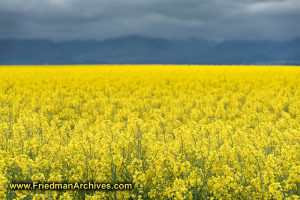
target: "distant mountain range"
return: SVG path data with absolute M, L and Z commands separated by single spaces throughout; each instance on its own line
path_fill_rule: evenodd
M 285 42 L 273 41 L 251 41 L 241 40 L 220 42 L 220 43 L 204 40 L 197 39 L 177 40 L 171 40 L 133 35 L 125 37 L 103 40 L 104 41 L 90 40 L 75 40 L 71 41 L 55 42 L 48 40 L 22 40 L 10 39 L 0 40 L 0 65 L 45 64 L 259 64 L 300 65 L 300 38 Z

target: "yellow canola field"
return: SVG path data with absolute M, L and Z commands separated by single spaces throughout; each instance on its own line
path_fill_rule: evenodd
M 300 67 L 266 66 L 116 66 L 104 66 L 0 66 L 0 199 L 137 199 L 299 199 L 300 183 Z M 108 183 L 123 182 L 133 182 L 135 188 L 130 191 L 58 191 L 22 190 L 14 191 L 7 188 L 11 182 L 84 182 L 91 181 Z

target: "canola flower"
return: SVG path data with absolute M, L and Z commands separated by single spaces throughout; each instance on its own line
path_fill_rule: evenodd
M 124 66 L 18 66 L 0 67 L 0 199 L 169 199 L 299 199 L 300 193 L 300 67 L 244 66 Z M 80 181 L 84 182 L 92 180 L 98 182 L 133 182 L 135 190 L 129 191 L 12 191 L 7 188 L 8 183 L 21 181 L 70 182 Z

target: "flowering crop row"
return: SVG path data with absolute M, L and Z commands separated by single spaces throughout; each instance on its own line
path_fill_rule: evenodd
M 225 66 L 71 66 L 14 67 L 0 67 L 0 199 L 129 199 L 219 199 L 299 199 L 300 183 L 300 68 L 293 67 Z M 84 182 L 91 181 L 108 183 L 125 182 L 133 182 L 135 187 L 130 191 L 38 191 L 12 191 L 6 188 L 10 182 L 37 182 Z

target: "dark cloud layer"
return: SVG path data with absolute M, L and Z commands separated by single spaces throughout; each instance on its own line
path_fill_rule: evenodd
M 256 39 L 287 40 L 300 37 L 300 28 L 299 24 L 300 16 L 300 0 L 0 0 L 0 38 L 46 38 L 55 40 L 76 39 L 102 39 L 133 34 L 138 34 L 156 37 L 176 38 L 197 37 L 220 40 L 227 39 Z

